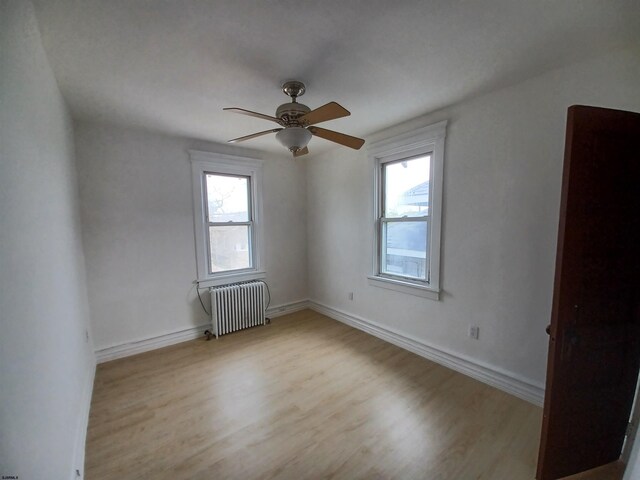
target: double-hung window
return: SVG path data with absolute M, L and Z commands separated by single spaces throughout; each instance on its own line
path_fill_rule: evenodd
M 375 143 L 369 149 L 374 167 L 374 213 L 375 231 L 373 271 L 369 279 L 373 285 L 431 298 L 438 299 L 440 289 L 439 276 L 442 176 L 446 122 L 437 124 Z
M 432 155 L 428 153 L 414 157 L 381 162 L 381 214 L 379 223 L 380 249 L 380 273 L 390 277 L 426 282 L 430 281 L 429 262 L 429 240 L 428 236 L 430 219 L 429 215 L 430 195 L 429 185 Z
M 260 218 L 262 168 L 259 160 L 195 151 L 190 151 L 192 167 L 194 194 L 194 211 L 196 242 L 196 254 L 198 281 L 204 286 L 221 284 L 263 278 L 264 274 L 261 269 L 261 254 L 262 240 Z

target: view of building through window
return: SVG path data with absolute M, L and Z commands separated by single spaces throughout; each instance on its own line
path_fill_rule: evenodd
M 383 203 L 381 227 L 381 273 L 407 277 L 428 281 L 428 245 L 430 172 L 431 154 L 382 164 L 383 192 L 382 199 Z
M 211 273 L 237 270 L 251 268 L 252 264 L 251 241 L 252 229 L 250 183 L 250 177 L 207 173 L 205 177 L 206 181 L 207 214 L 209 245 L 209 267 Z

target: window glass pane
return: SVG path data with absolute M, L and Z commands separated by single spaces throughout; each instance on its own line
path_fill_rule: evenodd
M 428 221 L 401 221 L 399 222 L 383 222 L 382 243 L 382 257 L 381 268 L 383 273 L 427 280 L 427 253 L 428 249 L 427 240 Z
M 209 226 L 210 255 L 210 269 L 212 273 L 233 270 L 243 269 L 252 267 L 251 261 L 250 240 L 250 227 L 247 225 L 237 225 L 233 226 Z
M 249 207 L 249 177 L 211 174 L 206 174 L 206 182 L 208 209 L 208 222 L 226 222 L 230 221 L 241 222 L 245 222 L 250 220 Z
M 424 216 L 429 214 L 429 188 L 431 155 L 423 156 L 391 163 L 383 164 L 384 174 L 383 197 L 384 205 L 383 217 Z

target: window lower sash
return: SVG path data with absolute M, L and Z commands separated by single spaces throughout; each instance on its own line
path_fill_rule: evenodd
M 430 251 L 429 233 L 431 229 L 431 220 L 429 216 L 419 217 L 380 218 L 378 236 L 380 240 L 378 256 L 379 262 L 377 274 L 392 279 L 428 285 L 430 267 L 429 263 Z

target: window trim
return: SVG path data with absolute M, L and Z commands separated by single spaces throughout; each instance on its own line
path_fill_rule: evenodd
M 370 285 L 437 300 L 441 292 L 440 277 L 440 262 L 444 151 L 447 120 L 376 142 L 369 146 L 368 152 L 373 168 L 374 197 L 373 206 L 373 259 L 371 273 L 368 277 Z M 381 246 L 383 205 L 382 190 L 382 166 L 387 163 L 431 153 L 429 222 L 428 281 L 416 280 L 406 277 L 398 277 L 381 272 Z
M 263 269 L 264 250 L 262 213 L 262 161 L 258 159 L 196 150 L 189 150 L 192 172 L 194 217 L 197 281 L 202 287 L 217 286 L 242 281 L 263 279 L 266 275 Z M 206 173 L 249 177 L 251 220 L 254 225 L 250 229 L 250 247 L 252 258 L 252 268 L 216 273 L 210 272 L 207 243 L 208 239 L 208 229 L 207 206 L 204 196 L 206 189 L 204 182 Z

